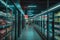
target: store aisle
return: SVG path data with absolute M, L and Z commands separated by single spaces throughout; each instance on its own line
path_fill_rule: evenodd
M 28 26 L 28 29 L 25 28 L 22 33 L 21 35 L 23 35 L 18 39 L 21 40 L 42 40 L 40 36 L 38 34 L 33 28 L 32 26 Z

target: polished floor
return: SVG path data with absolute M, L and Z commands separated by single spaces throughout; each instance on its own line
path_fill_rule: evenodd
M 26 29 L 25 27 L 21 34 L 21 38 L 20 36 L 19 40 L 42 40 L 40 36 L 38 34 L 34 29 L 32 26 L 30 26 L 26 25 Z

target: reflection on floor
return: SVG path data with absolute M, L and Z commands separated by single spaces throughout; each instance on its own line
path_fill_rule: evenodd
M 33 28 L 32 26 L 28 26 L 27 24 L 27 28 L 24 29 L 21 35 L 23 35 L 18 39 L 21 40 L 42 40 L 40 36 L 38 34 Z

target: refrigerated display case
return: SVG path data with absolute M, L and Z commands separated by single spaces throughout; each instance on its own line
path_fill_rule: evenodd
M 48 38 L 49 40 L 52 39 L 53 31 L 52 32 L 53 25 L 52 27 L 53 23 L 53 12 L 49 12 L 51 13 L 48 13 Z
M 44 22 L 45 23 L 44 15 L 45 16 L 44 14 L 42 17 L 42 32 L 45 36 L 45 27 L 43 26 L 45 26 Z
M 60 40 L 60 11 L 58 11 L 54 13 L 54 37 L 56 40 Z
M 9 31 L 11 31 L 12 30 L 12 24 L 13 22 L 12 22 L 13 20 L 11 20 L 12 18 L 11 18 L 12 16 L 10 16 L 10 14 L 8 15 L 8 13 L 5 13 L 3 11 L 0 11 L 0 38 L 1 40 L 5 40 L 5 36 L 7 36 L 8 33 L 9 33 Z M 7 15 L 8 15 L 8 16 Z M 9 37 L 10 37 L 10 36 Z
M 43 31 L 43 16 L 41 16 L 42 18 L 42 25 L 41 23 L 42 27 L 42 29 L 41 27 L 42 31 L 41 33 L 43 34 L 44 29 Z
M 44 23 L 45 21 L 44 25 L 45 31 L 45 35 L 47 38 L 47 15 L 44 16 Z
M 42 32 L 42 18 L 41 15 L 39 19 L 40 19 L 39 23 L 40 22 L 39 24 L 40 28 L 40 32 Z
M 15 18 L 13 16 L 13 11 L 14 10 L 10 9 L 9 5 L 10 6 L 7 0 L 7 4 L 4 0 L 1 0 L 0 3 L 1 7 L 0 5 L 0 40 L 12 40 L 13 39 L 12 34 L 12 32 L 10 32 L 14 29 L 13 26 L 13 22 Z

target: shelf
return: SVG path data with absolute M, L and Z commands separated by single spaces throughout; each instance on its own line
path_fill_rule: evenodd
M 60 22 L 54 22 L 55 25 L 60 25 Z
M 60 18 L 60 16 L 56 16 L 53 18 Z
M 6 38 L 13 30 L 14 29 L 10 30 L 7 34 L 6 32 L 6 35 L 1 38 L 2 39 Z
M 54 25 L 55 28 L 60 28 L 60 25 Z
M 54 33 L 60 34 L 60 30 L 56 30 L 57 29 L 53 30 L 56 32 Z
M 52 30 L 50 28 L 49 32 L 52 33 Z
M 8 25 L 0 26 L 0 29 L 4 29 L 9 27 L 10 26 L 12 25 L 10 24 Z
M 54 21 L 52 19 L 48 21 L 50 22 L 51 20 L 51 22 Z
M 54 29 L 59 30 L 60 30 L 60 28 L 56 27 L 54 27 Z
M 60 40 L 60 36 L 56 36 L 54 37 L 58 40 Z

